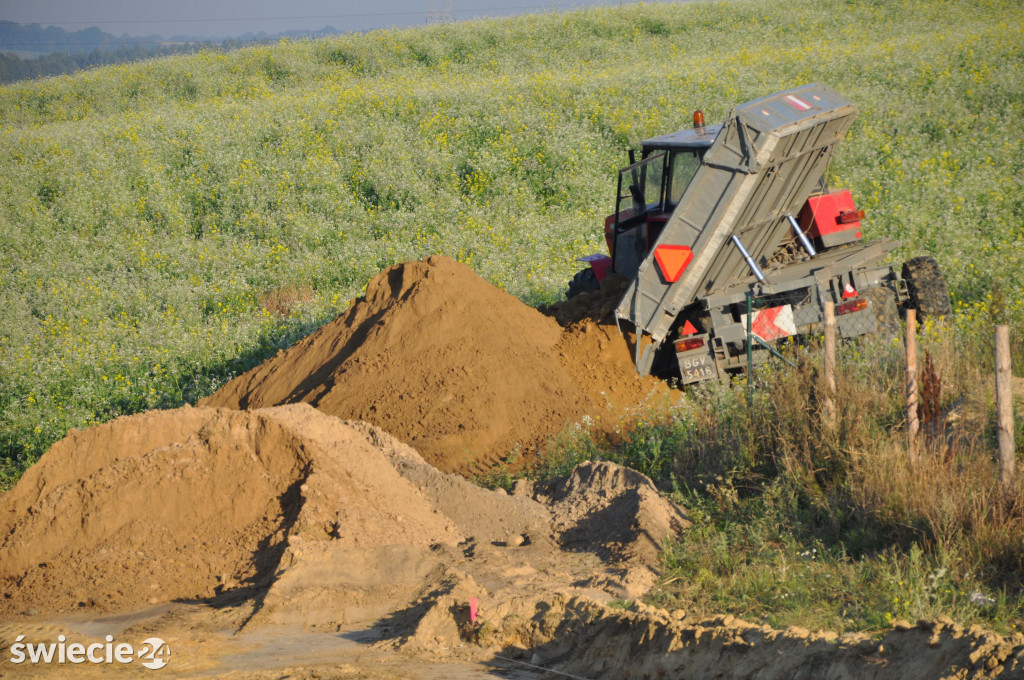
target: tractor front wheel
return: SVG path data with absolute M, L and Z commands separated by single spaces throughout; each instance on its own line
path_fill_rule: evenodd
M 580 294 L 596 292 L 599 288 L 599 283 L 593 268 L 587 267 L 576 274 L 569 283 L 565 298 L 570 299 Z

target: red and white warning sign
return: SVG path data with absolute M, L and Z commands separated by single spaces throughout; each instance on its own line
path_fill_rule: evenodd
M 768 341 L 791 336 L 797 333 L 791 304 L 764 309 L 755 312 L 751 324 L 751 331 L 764 340 Z M 741 321 L 746 328 L 746 314 L 741 314 Z
M 785 100 L 789 102 L 794 107 L 801 111 L 806 111 L 812 108 L 810 104 L 795 96 L 791 95 L 785 96 Z

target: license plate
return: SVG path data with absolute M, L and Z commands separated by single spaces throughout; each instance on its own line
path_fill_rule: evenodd
M 712 356 L 705 351 L 701 352 L 696 352 L 692 354 L 682 353 L 677 354 L 677 359 L 679 363 L 683 384 L 688 384 L 709 379 L 717 378 L 718 374 L 716 365 Z

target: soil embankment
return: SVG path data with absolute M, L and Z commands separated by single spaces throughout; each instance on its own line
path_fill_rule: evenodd
M 249 412 L 204 408 L 185 408 L 126 417 L 71 435 L 54 446 L 0 501 L 0 614 L 60 612 L 81 609 L 114 611 L 174 601 L 217 601 L 245 608 L 254 601 L 251 614 L 301 620 L 304 625 L 335 624 L 372 612 L 385 614 L 435 577 L 467 543 L 478 544 L 481 554 L 524 548 L 540 559 L 556 562 L 563 545 L 593 556 L 590 566 L 605 565 L 587 584 L 629 597 L 643 592 L 653 582 L 658 558 L 651 546 L 689 524 L 683 513 L 658 494 L 646 477 L 607 463 L 584 465 L 560 487 L 514 494 L 487 490 L 431 467 L 413 450 L 366 423 L 346 423 L 302 404 Z
M 355 301 L 345 313 L 288 349 L 225 385 L 200 405 L 250 409 L 303 401 L 330 415 L 373 423 L 411 446 L 439 470 L 471 474 L 483 472 L 515 450 L 527 455 L 536 452 L 550 436 L 587 416 L 611 429 L 628 409 L 669 394 L 664 383 L 636 375 L 628 345 L 614 326 L 578 317 L 567 328 L 475 275 L 468 267 L 445 257 L 438 256 L 393 266 L 370 280 L 364 297 Z

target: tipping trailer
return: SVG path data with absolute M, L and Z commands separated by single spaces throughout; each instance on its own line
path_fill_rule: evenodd
M 630 165 L 619 172 L 615 211 L 604 223 L 609 254 L 580 258 L 590 265 L 570 283 L 568 296 L 594 289 L 612 271 L 631 279 L 616 312 L 619 328 L 635 332 L 635 363 L 639 373 L 679 378 L 684 384 L 722 377 L 747 367 L 748 338 L 747 309 L 750 304 L 751 353 L 754 363 L 769 359 L 772 345 L 785 338 L 804 336 L 821 328 L 826 300 L 834 303 L 840 336 L 853 337 L 898 324 L 898 311 L 914 306 L 924 316 L 950 313 L 949 294 L 934 258 L 924 256 L 907 261 L 902 267 L 877 263 L 899 244 L 889 239 L 863 241 L 861 227 L 864 211 L 856 209 L 849 190 L 829 190 L 823 176 L 835 147 L 843 139 L 857 112 L 852 103 L 824 84 L 813 84 L 763 97 L 733 108 L 722 125 L 705 125 L 700 111 L 694 113 L 694 128 L 643 141 L 640 161 L 630 152 Z

